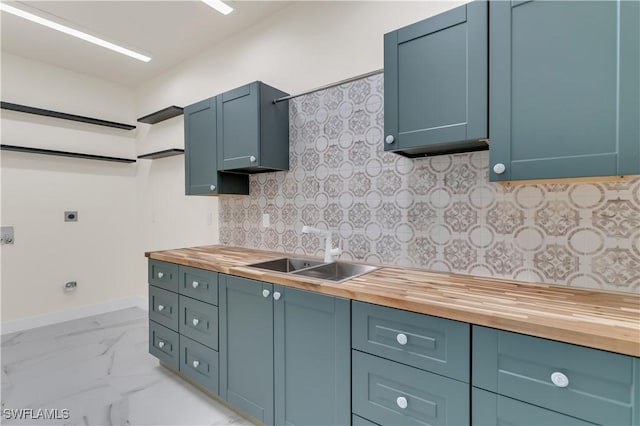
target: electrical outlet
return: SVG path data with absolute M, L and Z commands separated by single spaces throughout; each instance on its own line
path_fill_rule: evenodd
M 262 225 L 264 228 L 268 228 L 270 225 L 270 215 L 265 213 L 262 217 Z
M 64 218 L 65 222 L 77 222 L 78 220 L 78 212 L 76 211 L 65 211 L 64 214 Z
M 14 231 L 14 227 L 12 226 L 6 226 L 4 227 L 0 227 L 0 244 L 5 245 L 13 245 L 15 241 Z

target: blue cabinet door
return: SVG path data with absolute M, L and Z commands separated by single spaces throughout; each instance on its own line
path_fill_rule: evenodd
M 565 415 L 499 395 L 479 389 L 473 387 L 472 394 L 472 425 L 477 426 L 497 426 L 501 425 L 520 426 L 592 426 L 593 424 Z
M 221 274 L 219 278 L 220 296 L 220 396 L 231 404 L 267 425 L 274 425 L 273 326 L 273 285 L 253 280 Z
M 241 175 L 231 175 L 218 172 L 217 161 L 217 151 L 218 147 L 217 132 L 216 98 L 210 98 L 188 106 L 184 108 L 185 162 L 185 195 L 248 194 L 248 177 Z
M 275 423 L 279 425 L 349 425 L 351 416 L 350 397 L 351 393 L 350 370 L 350 304 L 349 300 L 291 288 L 276 286 L 273 290 L 281 295 L 274 302 L 275 403 Z
M 409 156 L 418 156 L 433 153 L 460 152 L 487 148 L 486 141 L 479 141 L 488 137 L 488 51 L 488 7 L 486 1 L 475 1 L 387 34 L 384 40 L 384 104 L 385 150 L 397 152 Z
M 640 173 L 640 36 L 640 1 L 496 1 L 490 3 L 490 179 L 494 181 L 636 174 Z
M 261 82 L 257 81 L 221 94 L 217 98 L 218 136 L 218 170 L 245 173 L 285 170 L 289 169 L 289 151 L 288 102 L 273 103 L 274 99 L 288 95 L 285 93 Z

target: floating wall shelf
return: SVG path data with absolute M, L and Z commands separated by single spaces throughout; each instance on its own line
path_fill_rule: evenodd
M 161 151 L 146 154 L 136 157 L 139 159 L 158 159 L 173 156 L 180 155 L 184 153 L 184 149 L 169 149 Z
M 71 114 L 55 111 L 22 105 L 5 102 L 0 102 L 0 108 L 10 110 L 26 113 L 51 117 L 79 122 L 127 130 L 132 130 L 136 128 L 136 126 L 127 124 L 109 121 L 88 117 Z
M 136 121 L 148 124 L 155 124 L 160 122 L 183 114 L 183 108 L 174 105 L 155 112 L 140 118 Z
M 134 159 L 112 157 L 88 154 L 77 153 L 45 149 L 25 147 L 9 145 L 0 145 L 1 150 L 49 155 L 95 160 L 112 162 L 127 163 L 133 163 L 137 161 Z

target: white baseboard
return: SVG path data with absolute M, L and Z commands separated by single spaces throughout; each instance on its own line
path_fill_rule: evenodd
M 0 323 L 0 333 L 2 335 L 39 327 L 105 313 L 133 307 L 138 307 L 145 310 L 148 310 L 148 302 L 146 298 L 140 296 L 111 300 L 91 305 L 88 305 L 79 307 L 16 320 L 6 321 Z

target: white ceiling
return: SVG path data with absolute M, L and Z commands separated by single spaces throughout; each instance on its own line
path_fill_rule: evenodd
M 4 51 L 117 83 L 134 87 L 158 75 L 188 58 L 259 22 L 269 16 L 290 5 L 291 1 L 225 1 L 235 9 L 231 14 L 225 16 L 199 1 L 118 1 L 74 0 L 70 1 L 26 1 L 10 4 L 38 15 L 89 33 L 152 57 L 150 62 L 144 63 L 31 22 L 4 12 L 1 13 L 1 47 Z

